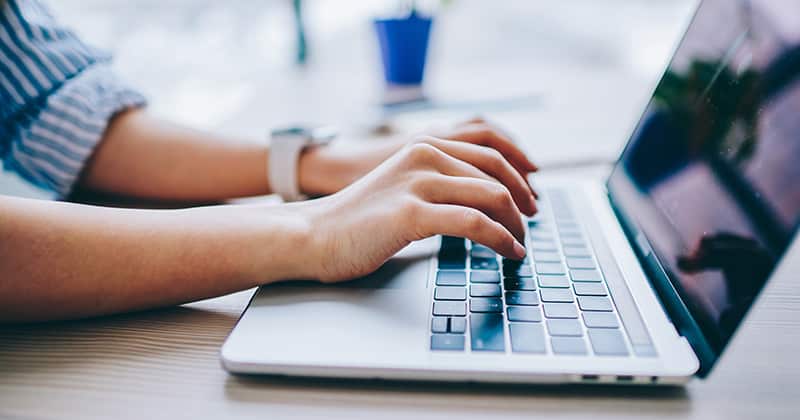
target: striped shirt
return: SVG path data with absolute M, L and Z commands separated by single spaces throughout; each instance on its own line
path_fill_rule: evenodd
M 144 97 L 119 81 L 109 67 L 110 55 L 85 44 L 70 31 L 56 21 L 43 4 L 36 0 L 0 0 L 0 140 L 0 155 L 5 169 L 14 171 L 33 184 L 54 191 L 63 198 L 71 191 L 84 165 L 101 138 L 111 117 L 122 110 L 144 105 Z

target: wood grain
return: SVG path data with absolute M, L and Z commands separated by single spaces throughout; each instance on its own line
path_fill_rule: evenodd
M 631 388 L 490 386 L 236 377 L 226 374 L 219 365 L 218 350 L 253 291 L 243 292 L 176 308 L 83 321 L 24 326 L 4 327 L 0 333 L 0 417 L 27 419 L 75 418 L 179 418 L 212 419 L 236 416 L 244 418 L 443 418 L 502 418 L 541 417 L 582 418 L 589 416 L 608 419 L 653 417 L 710 419 L 757 418 L 795 418 L 800 406 L 800 370 L 796 362 L 800 344 L 800 289 L 796 282 L 771 283 L 710 379 L 694 381 L 684 388 L 658 389 Z

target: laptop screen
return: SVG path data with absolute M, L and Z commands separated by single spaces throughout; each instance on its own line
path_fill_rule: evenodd
M 608 182 L 609 193 L 627 226 L 636 234 L 643 234 L 649 243 L 657 270 L 688 311 L 693 328 L 699 331 L 713 357 L 719 355 L 788 246 L 800 219 L 800 2 L 765 0 L 704 0 L 698 10 Z

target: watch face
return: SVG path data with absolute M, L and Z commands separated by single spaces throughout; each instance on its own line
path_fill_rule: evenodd
M 312 129 L 307 127 L 299 126 L 294 126 L 292 127 L 288 127 L 280 128 L 272 130 L 272 136 L 291 136 L 310 137 Z
M 317 144 L 326 144 L 333 140 L 338 134 L 338 129 L 333 126 L 321 126 L 313 128 L 311 135 L 311 139 L 312 143 Z
M 298 137 L 306 139 L 308 144 L 326 144 L 335 138 L 339 131 L 333 126 L 322 125 L 324 126 L 296 126 L 280 128 L 272 130 L 272 137 Z

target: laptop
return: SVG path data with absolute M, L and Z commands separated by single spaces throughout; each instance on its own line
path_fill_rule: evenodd
M 800 211 L 800 2 L 705 0 L 699 6 L 617 163 L 607 178 L 577 182 L 556 179 L 541 185 L 540 213 L 528 220 L 527 257 L 523 262 L 506 260 L 484 246 L 456 237 L 436 237 L 411 244 L 372 275 L 339 285 L 291 281 L 260 287 L 220 351 L 223 367 L 232 373 L 413 380 L 531 383 L 575 383 L 681 384 L 712 369 L 767 281 L 789 281 L 800 266 L 800 246 L 795 239 Z

